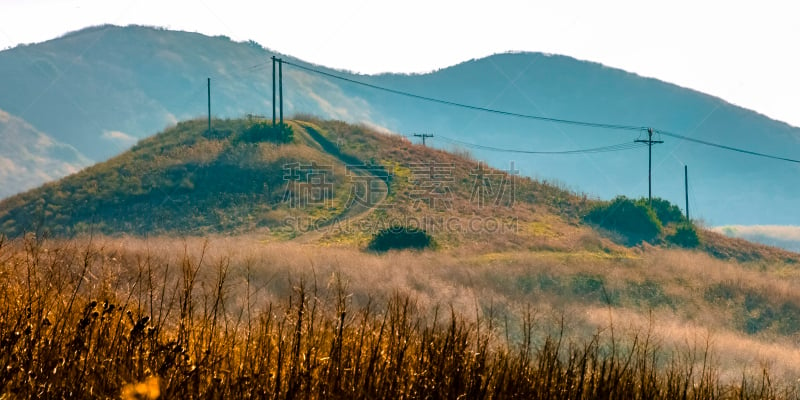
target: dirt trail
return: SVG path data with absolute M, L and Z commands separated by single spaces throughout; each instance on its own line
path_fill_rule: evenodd
M 314 147 L 334 157 L 344 165 L 350 167 L 350 171 L 356 176 L 350 179 L 363 178 L 363 182 L 352 183 L 370 185 L 366 193 L 370 193 L 367 204 L 349 199 L 347 207 L 342 212 L 326 222 L 319 225 L 319 229 L 307 232 L 296 237 L 292 240 L 299 243 L 311 243 L 320 240 L 329 228 L 337 222 L 342 223 L 346 221 L 349 227 L 356 227 L 358 222 L 372 213 L 384 202 L 389 192 L 388 178 L 377 174 L 369 168 L 365 167 L 365 163 L 352 155 L 342 153 L 337 145 L 326 138 L 313 127 L 306 123 L 296 120 L 295 125 L 300 128 L 298 132 L 310 146 Z

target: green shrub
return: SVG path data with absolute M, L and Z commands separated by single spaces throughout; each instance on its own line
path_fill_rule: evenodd
M 245 129 L 237 138 L 236 142 L 253 143 L 265 142 L 278 143 L 288 143 L 292 142 L 294 138 L 293 134 L 293 130 L 291 126 L 286 124 L 278 124 L 273 126 L 271 122 L 262 121 L 258 122 L 255 122 Z
M 664 199 L 658 198 L 653 198 L 651 202 L 646 198 L 641 198 L 635 202 L 643 206 L 649 206 L 655 213 L 662 225 L 665 226 L 672 223 L 678 223 L 683 222 L 686 220 L 682 210 L 677 206 Z
M 662 229 L 662 225 L 654 211 L 645 204 L 631 200 L 624 196 L 619 196 L 610 202 L 599 205 L 590 210 L 585 218 L 589 222 L 597 225 L 603 228 L 617 232 L 627 237 L 630 242 L 635 243 L 642 241 L 652 241 L 660 235 Z
M 696 248 L 700 243 L 699 237 L 696 229 L 691 222 L 683 222 L 678 225 L 674 234 L 667 237 L 667 240 L 671 243 L 684 248 Z
M 394 249 L 415 249 L 419 250 L 433 246 L 433 238 L 423 230 L 414 227 L 398 226 L 393 226 L 382 230 L 375 235 L 370 242 L 368 248 L 373 251 L 382 252 Z

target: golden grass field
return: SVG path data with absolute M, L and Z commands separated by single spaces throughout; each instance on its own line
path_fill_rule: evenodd
M 791 264 L 723 262 L 700 252 L 643 247 L 614 252 L 583 250 L 515 250 L 487 252 L 480 246 L 417 252 L 368 253 L 350 246 L 273 242 L 269 236 L 189 238 L 89 238 L 69 240 L 19 239 L 0 245 L 0 398 L 437 398 L 796 398 L 800 363 L 795 333 L 781 319 L 755 333 L 744 332 L 740 298 L 759 297 L 764 309 L 800 303 L 794 288 L 800 278 L 797 268 Z

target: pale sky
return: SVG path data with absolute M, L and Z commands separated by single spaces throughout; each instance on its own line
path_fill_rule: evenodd
M 800 127 L 800 5 L 796 1 L 723 1 L 677 0 L 656 2 L 639 0 L 577 1 L 435 1 L 431 0 L 379 1 L 272 0 L 256 2 L 239 0 L 0 0 L 0 49 L 47 40 L 87 26 L 108 23 L 120 25 L 143 24 L 215 35 L 225 35 L 237 40 L 254 40 L 266 47 L 318 64 L 365 73 L 390 72 L 425 72 L 503 51 L 536 51 L 559 54 L 592 61 L 699 90 Z

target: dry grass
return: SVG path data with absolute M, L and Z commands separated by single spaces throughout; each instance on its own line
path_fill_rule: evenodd
M 678 270 L 683 262 L 644 254 L 525 252 L 486 254 L 462 249 L 446 252 L 396 253 L 380 256 L 347 249 L 283 243 L 266 244 L 253 237 L 198 239 L 88 239 L 68 241 L 47 241 L 30 238 L 0 244 L 0 397 L 28 398 L 148 396 L 170 398 L 647 398 L 796 398 L 796 391 L 759 368 L 730 365 L 719 362 L 734 343 L 753 353 L 760 344 L 766 358 L 780 354 L 782 348 L 726 330 L 722 348 L 704 340 L 679 339 L 680 325 L 645 318 L 621 290 L 616 304 L 606 299 L 628 279 L 656 279 L 643 268 L 652 263 Z M 598 276 L 605 284 L 606 301 L 593 292 L 577 293 L 575 287 L 591 289 Z M 526 279 L 543 276 L 557 289 L 530 289 Z M 729 266 L 748 279 L 759 274 L 745 267 Z M 654 308 L 668 316 L 668 305 Z M 710 281 L 724 277 L 709 274 Z

